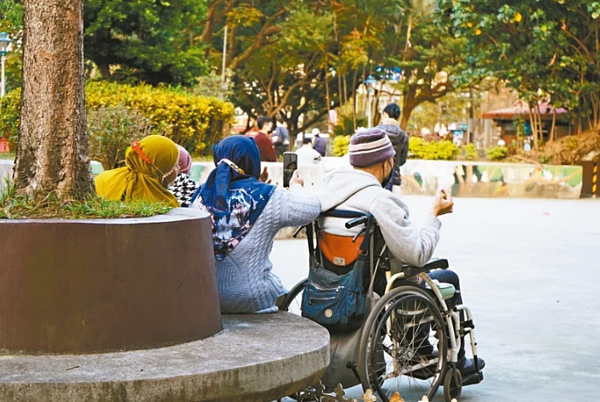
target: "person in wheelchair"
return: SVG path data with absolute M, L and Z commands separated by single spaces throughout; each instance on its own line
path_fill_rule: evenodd
M 340 169 L 331 173 L 324 179 L 319 197 L 323 213 L 332 209 L 361 211 L 372 215 L 377 223 L 386 246 L 395 259 L 405 264 L 416 267 L 423 267 L 431 258 L 439 240 L 441 223 L 438 217 L 452 212 L 454 204 L 451 195 L 441 189 L 435 196 L 431 211 L 423 226 L 418 227 L 410 223 L 408 206 L 396 195 L 384 188 L 386 183 L 392 179 L 394 150 L 392 145 L 384 131 L 375 128 L 360 131 L 353 135 L 349 147 L 349 160 L 354 169 Z M 324 217 L 320 223 L 320 229 L 327 233 L 348 238 L 356 235 L 357 229 L 347 229 L 342 219 Z M 436 270 L 429 273 L 429 277 L 443 283 L 452 284 L 457 291 L 452 304 L 462 304 L 458 274 L 450 270 Z M 476 370 L 473 359 L 466 359 L 463 340 L 458 355 L 457 367 L 465 379 Z M 326 268 L 338 274 L 345 274 L 344 269 L 348 265 L 344 258 L 339 258 Z M 383 297 L 386 280 L 381 271 L 376 273 L 374 291 Z M 421 355 L 434 355 L 438 352 L 426 341 L 418 348 Z M 479 370 L 483 368 L 486 363 L 478 357 Z

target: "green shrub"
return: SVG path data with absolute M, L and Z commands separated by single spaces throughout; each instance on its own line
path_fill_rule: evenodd
M 131 86 L 105 82 L 90 82 L 86 87 L 86 101 L 88 109 L 93 109 L 105 106 L 122 106 L 136 109 L 152 122 L 152 133 L 164 135 L 196 154 L 204 154 L 211 149 L 208 145 L 218 142 L 222 137 L 225 126 L 233 122 L 234 108 L 232 104 L 215 98 L 196 96 L 178 89 L 166 88 L 155 88 L 148 85 Z
M 412 158 L 416 159 L 439 160 L 454 160 L 460 151 L 459 147 L 450 141 L 428 142 L 419 137 L 410 137 L 409 142 L 409 154 Z
M 469 143 L 462 147 L 462 153 L 461 157 L 465 160 L 469 160 L 470 161 L 478 159 L 479 155 L 475 144 L 471 143 Z
M 151 121 L 134 109 L 130 109 L 120 106 L 109 106 L 90 110 L 88 114 L 88 134 L 91 158 L 100 162 L 105 170 L 116 168 L 125 157 L 125 151 L 132 141 L 141 139 L 151 134 L 152 128 Z
M 508 155 L 508 148 L 504 146 L 497 146 L 486 151 L 487 158 L 491 160 L 496 161 L 505 159 Z
M 343 156 L 347 154 L 351 136 L 349 135 L 345 136 L 339 135 L 341 136 L 335 136 L 333 140 L 333 153 L 334 155 L 339 157 Z
M 222 138 L 224 130 L 233 122 L 234 110 L 233 104 L 214 98 L 196 96 L 178 89 L 168 88 L 155 88 L 148 85 L 132 86 L 99 81 L 86 84 L 86 104 L 88 111 L 109 106 L 120 106 L 136 110 L 150 120 L 152 127 L 152 133 L 164 135 L 187 148 L 195 154 L 204 154 L 211 150 L 209 145 L 217 142 Z M 12 90 L 0 103 L 0 133 L 6 136 L 13 147 L 18 137 L 20 90 Z

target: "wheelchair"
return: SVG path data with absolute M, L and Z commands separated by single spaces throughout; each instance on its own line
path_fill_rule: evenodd
M 308 241 L 309 263 L 317 269 L 327 269 L 341 275 L 353 268 L 353 260 L 346 261 L 349 254 L 368 253 L 368 271 L 363 273 L 365 294 L 375 300 L 368 310 L 357 331 L 358 349 L 352 359 L 342 362 L 351 373 L 352 380 L 341 381 L 341 387 L 347 388 L 360 384 L 365 391 L 369 389 L 383 401 L 388 402 L 394 393 L 398 392 L 405 401 L 433 400 L 442 385 L 445 402 L 460 399 L 464 379 L 457 367 L 458 354 L 463 340 L 468 335 L 475 366 L 474 374 L 469 374 L 469 378 L 465 385 L 477 384 L 483 380 L 483 374 L 478 365 L 473 319 L 469 308 L 454 302 L 457 291 L 451 284 L 439 283 L 427 275 L 430 271 L 449 268 L 448 260 L 442 259 L 431 260 L 424 267 L 414 267 L 399 263 L 388 251 L 380 231 L 372 215 L 354 211 L 333 210 L 324 213 L 314 222 L 297 230 L 295 236 L 305 228 Z M 293 287 L 280 305 L 280 310 L 302 315 L 302 296 L 309 281 L 308 277 Z M 333 244 L 321 227 L 324 218 L 343 219 L 345 228 L 354 231 L 354 235 Z M 332 365 L 338 351 L 332 346 L 331 353 Z M 329 384 L 330 389 L 339 384 Z M 333 339 L 337 335 L 330 330 Z

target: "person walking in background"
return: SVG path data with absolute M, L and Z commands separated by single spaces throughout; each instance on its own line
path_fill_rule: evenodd
M 280 120 L 276 120 L 277 127 L 276 128 L 272 140 L 275 152 L 278 159 L 283 155 L 283 153 L 288 151 L 290 143 L 289 132 L 286 123 Z
M 177 145 L 179 152 L 179 156 L 177 168 L 178 174 L 173 184 L 168 189 L 173 193 L 182 207 L 189 207 L 192 198 L 198 186 L 196 182 L 190 178 L 190 174 L 192 163 L 192 159 L 190 154 L 184 147 Z
M 400 192 L 401 178 L 401 172 L 400 167 L 406 163 L 408 151 L 408 145 L 409 137 L 400 127 L 398 121 L 401 113 L 400 108 L 396 103 L 390 103 L 383 109 L 383 118 L 381 122 L 377 127 L 385 132 L 390 140 L 395 150 L 394 163 L 394 168 L 392 180 L 393 187 L 392 189 L 394 193 L 399 194 Z
M 257 119 L 257 125 L 259 132 L 254 138 L 254 139 L 259 150 L 260 156 L 261 161 L 268 162 L 276 162 L 277 159 L 271 140 L 268 135 L 272 127 L 272 123 L 271 119 L 265 116 L 259 116 Z
M 304 138 L 302 141 L 302 147 L 296 150 L 295 154 L 296 153 L 298 157 L 298 166 L 314 165 L 319 163 L 321 160 L 321 154 L 315 150 L 312 146 L 311 139 L 309 138 Z
M 313 147 L 322 157 L 326 156 L 327 144 L 325 139 L 320 137 L 320 132 L 318 128 L 314 128 L 312 132 L 314 138 Z

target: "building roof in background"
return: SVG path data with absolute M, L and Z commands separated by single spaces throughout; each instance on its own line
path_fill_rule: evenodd
M 482 114 L 482 118 L 502 120 L 512 120 L 520 116 L 528 117 L 530 113 L 530 109 L 529 105 L 519 101 L 515 106 L 511 107 L 489 111 Z M 542 119 L 552 119 L 554 108 L 546 103 L 541 103 L 539 106 Z M 556 108 L 556 114 L 559 115 L 566 114 L 567 110 L 563 108 Z

